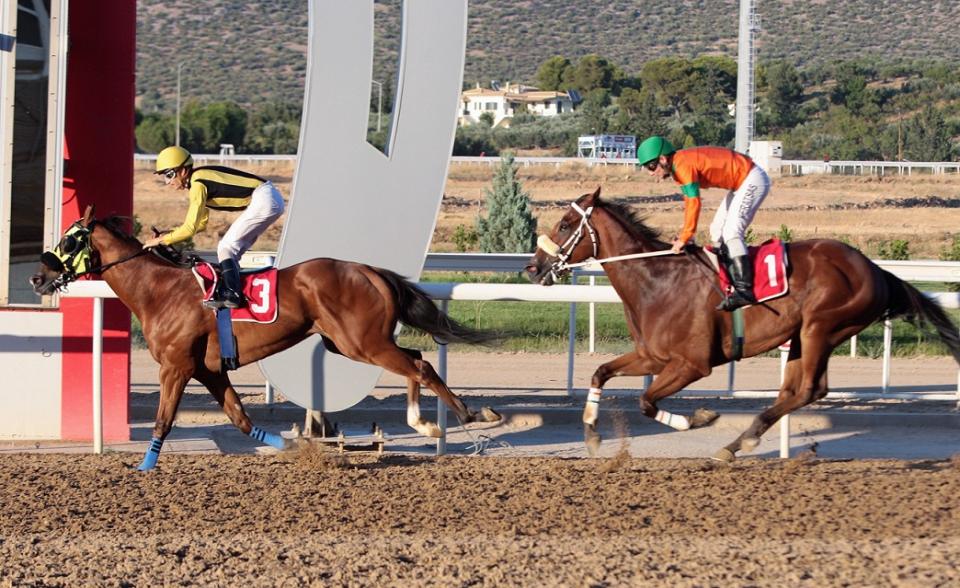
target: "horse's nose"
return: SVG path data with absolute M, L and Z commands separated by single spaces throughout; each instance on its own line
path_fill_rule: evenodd
M 534 261 L 525 266 L 522 272 L 528 280 L 532 282 L 536 281 L 536 278 L 539 271 L 538 265 Z

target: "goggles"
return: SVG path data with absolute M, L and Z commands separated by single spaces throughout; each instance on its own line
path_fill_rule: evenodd
M 166 183 L 170 183 L 176 177 L 177 173 L 177 168 L 170 168 L 161 173 Z
M 658 158 L 643 164 L 643 167 L 650 171 L 655 171 L 659 167 L 660 163 Z

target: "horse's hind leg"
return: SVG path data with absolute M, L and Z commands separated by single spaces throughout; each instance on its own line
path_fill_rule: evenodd
M 254 439 L 278 449 L 286 449 L 286 441 L 279 435 L 267 432 L 253 425 L 243 407 L 240 399 L 226 374 L 210 372 L 203 372 L 193 376 L 205 386 L 237 428 Z
M 461 399 L 454 394 L 436 372 L 431 364 L 423 359 L 418 351 L 395 347 L 377 354 L 371 358 L 373 363 L 407 378 L 408 384 L 408 410 L 407 414 L 408 424 L 423 435 L 431 437 L 439 437 L 442 433 L 437 425 L 422 418 L 419 407 L 419 396 L 420 386 L 427 386 L 451 409 L 456 413 L 457 417 L 462 423 L 477 422 L 494 422 L 500 420 L 501 416 L 491 409 L 485 408 L 479 413 L 468 409 Z
M 775 403 L 756 417 L 748 428 L 737 439 L 714 455 L 714 459 L 728 462 L 733 460 L 738 451 L 752 451 L 759 443 L 760 437 L 782 417 L 825 396 L 828 392 L 827 379 L 827 365 L 833 346 L 821 339 L 804 336 L 800 341 L 792 341 L 790 356 L 782 385 Z

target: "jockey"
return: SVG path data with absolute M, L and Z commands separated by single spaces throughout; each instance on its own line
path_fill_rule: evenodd
M 238 260 L 268 226 L 284 212 L 284 201 L 276 187 L 269 181 L 249 173 L 221 166 L 205 166 L 194 168 L 191 154 L 180 146 L 172 146 L 164 149 L 158 154 L 155 173 L 163 176 L 166 184 L 178 190 L 189 190 L 189 206 L 184 222 L 170 232 L 145 242 L 144 249 L 162 244 L 170 245 L 187 240 L 207 227 L 210 210 L 244 211 L 232 224 L 218 244 L 217 253 L 222 268 L 222 279 L 213 299 L 203 304 L 212 308 L 236 308 L 245 305 L 246 301 L 242 291 Z
M 701 207 L 700 190 L 713 187 L 729 190 L 719 206 L 710 227 L 711 239 L 728 271 L 734 290 L 716 309 L 729 311 L 757 302 L 753 292 L 753 267 L 749 261 L 744 235 L 757 210 L 769 191 L 770 181 L 768 175 L 747 156 L 727 148 L 707 146 L 678 150 L 664 137 L 652 136 L 641 143 L 638 149 L 638 164 L 646 168 L 650 174 L 661 179 L 673 178 L 681 186 L 685 207 L 683 228 L 673 243 L 672 251 L 679 253 L 695 234 Z

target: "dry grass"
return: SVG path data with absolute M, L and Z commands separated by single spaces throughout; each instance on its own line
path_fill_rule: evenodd
M 932 197 L 955 198 L 960 191 L 960 175 L 869 176 L 810 176 L 776 178 L 771 192 L 751 226 L 759 239 L 776 233 L 783 224 L 791 230 L 795 239 L 818 237 L 841 238 L 873 256 L 881 240 L 907 239 L 913 259 L 935 259 L 950 242 L 960 223 L 960 211 L 953 208 L 921 207 L 906 208 L 878 205 L 883 200 Z M 569 201 L 600 186 L 606 198 L 627 198 L 678 194 L 678 188 L 671 182 L 659 182 L 633 168 L 618 166 L 588 166 L 576 163 L 562 166 L 521 166 L 518 174 L 534 204 L 534 212 L 542 232 L 554 224 Z M 454 251 L 452 236 L 457 226 L 473 227 L 483 210 L 484 189 L 490 187 L 494 165 L 452 164 L 447 179 L 444 199 L 431 247 L 433 251 Z M 135 211 L 144 226 L 172 227 L 180 222 L 186 207 L 185 194 L 166 190 L 146 168 L 135 174 Z M 647 217 L 649 223 L 669 235 L 678 230 L 682 221 L 682 201 L 678 198 L 669 202 L 635 204 Z M 271 179 L 289 197 L 292 180 L 292 164 L 283 162 L 238 166 Z M 208 231 L 194 239 L 198 249 L 213 249 L 236 215 L 213 212 Z M 700 228 L 705 230 L 723 191 L 706 190 Z M 256 249 L 275 249 L 281 233 L 281 225 L 274 226 L 259 240 Z

